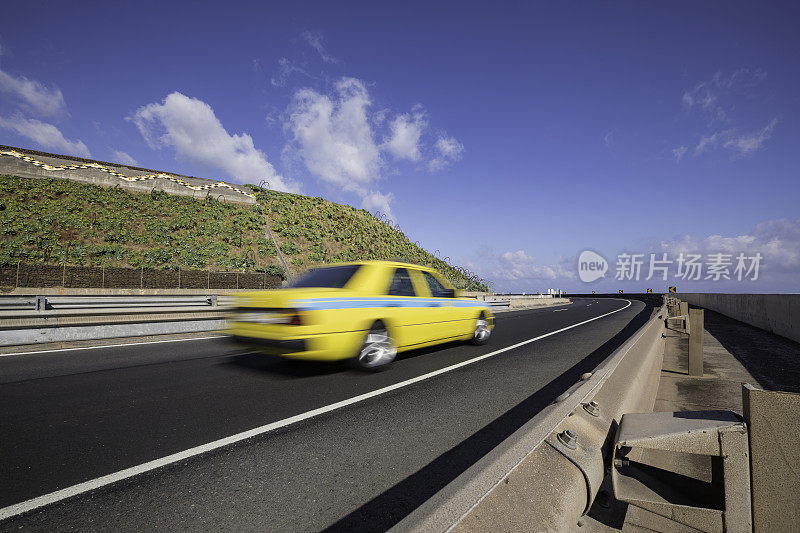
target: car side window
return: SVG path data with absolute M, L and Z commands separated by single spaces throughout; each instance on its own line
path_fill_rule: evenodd
M 397 268 L 394 273 L 388 293 L 389 295 L 398 296 L 416 296 L 412 281 L 407 269 L 403 268 Z
M 446 297 L 450 296 L 449 291 L 442 285 L 440 281 L 436 279 L 433 275 L 428 272 L 423 271 L 422 273 L 427 284 L 433 297 Z

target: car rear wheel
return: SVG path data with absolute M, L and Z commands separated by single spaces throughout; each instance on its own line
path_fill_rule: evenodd
M 473 333 L 472 344 L 479 345 L 483 345 L 487 343 L 491 335 L 491 330 L 488 325 L 485 315 L 483 313 L 477 318 L 475 328 Z
M 364 342 L 360 350 L 355 359 L 355 363 L 357 367 L 363 370 L 377 370 L 383 368 L 389 364 L 395 359 L 397 352 L 395 344 L 388 331 L 382 322 L 378 321 L 372 327 L 367 334 Z

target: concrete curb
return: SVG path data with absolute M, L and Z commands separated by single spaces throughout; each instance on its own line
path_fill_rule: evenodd
M 3 331 L 0 346 L 6 349 L 13 347 L 32 345 L 43 343 L 55 343 L 116 338 L 136 337 L 218 331 L 225 327 L 225 319 L 210 319 L 206 320 L 183 320 L 148 322 L 139 322 L 124 324 L 81 325 L 61 327 L 29 328 Z

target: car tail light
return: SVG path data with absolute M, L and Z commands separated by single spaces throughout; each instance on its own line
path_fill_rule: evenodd
M 294 325 L 298 326 L 303 325 L 303 322 L 301 317 L 299 313 L 297 312 L 294 313 L 288 317 L 288 321 L 286 323 L 289 325 Z

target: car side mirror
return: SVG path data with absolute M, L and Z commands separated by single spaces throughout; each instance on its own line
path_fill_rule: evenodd
M 455 298 L 455 290 L 453 289 L 444 289 L 441 293 L 440 297 L 449 298 Z

